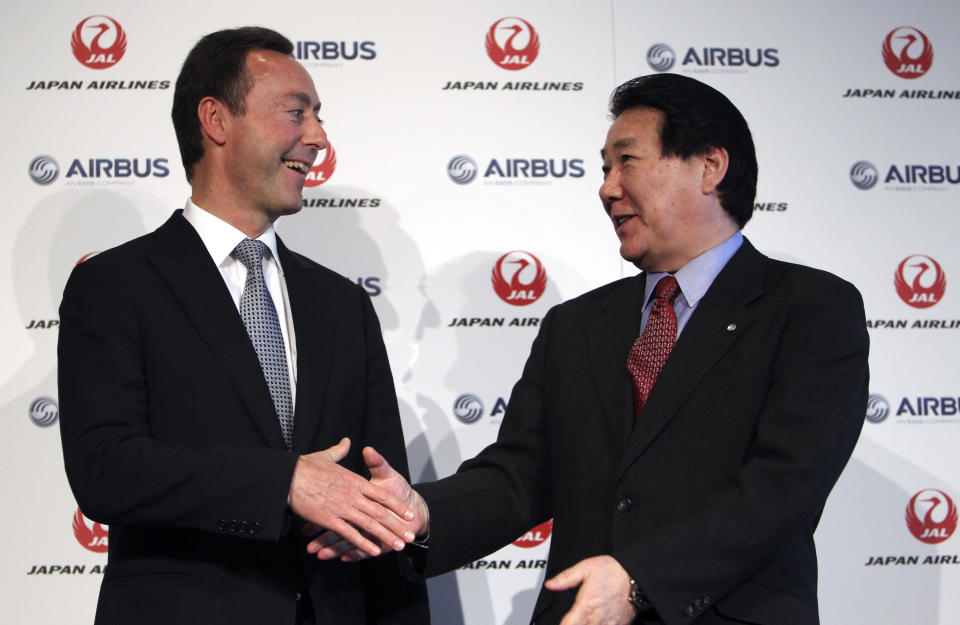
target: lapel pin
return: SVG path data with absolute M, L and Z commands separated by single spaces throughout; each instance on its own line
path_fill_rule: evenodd
M 735 323 L 731 323 L 726 327 L 727 331 L 732 331 L 736 330 L 737 326 Z

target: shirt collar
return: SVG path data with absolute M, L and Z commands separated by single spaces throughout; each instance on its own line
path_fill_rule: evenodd
M 232 258 L 231 253 L 239 243 L 248 237 L 241 231 L 222 219 L 193 203 L 189 197 L 186 201 L 183 213 L 184 218 L 194 227 L 217 266 L 221 267 Z M 271 224 L 266 231 L 257 239 L 267 246 L 278 267 L 282 268 L 278 254 L 276 233 L 274 228 Z
M 673 274 L 679 284 L 682 296 L 690 308 L 695 307 L 705 294 L 719 273 L 742 244 L 743 240 L 742 232 L 738 230 L 730 238 L 697 256 L 679 270 Z M 647 273 L 644 297 L 644 303 L 648 303 L 659 280 L 669 274 L 665 272 Z

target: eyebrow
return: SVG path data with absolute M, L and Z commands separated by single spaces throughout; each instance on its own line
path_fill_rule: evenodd
M 311 103 L 311 99 L 306 93 L 302 92 L 295 92 L 288 95 L 298 100 L 305 106 L 310 107 Z M 317 113 L 321 108 L 321 103 L 319 102 L 312 106 L 313 113 Z
M 613 148 L 620 149 L 624 148 L 629 147 L 636 143 L 637 139 L 634 137 L 624 137 L 619 139 L 613 144 Z M 605 148 L 602 148 L 600 151 L 601 158 L 607 158 L 607 153 Z

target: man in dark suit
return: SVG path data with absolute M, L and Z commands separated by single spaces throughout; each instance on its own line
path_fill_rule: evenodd
M 854 287 L 829 273 L 765 258 L 739 232 L 752 214 L 758 168 L 750 131 L 739 111 L 719 91 L 686 76 L 659 74 L 634 79 L 617 88 L 610 102 L 613 121 L 602 152 L 604 177 L 600 198 L 620 240 L 620 254 L 644 271 L 640 275 L 614 282 L 552 309 L 545 318 L 520 380 L 514 387 L 497 441 L 447 479 L 409 489 L 397 473 L 381 480 L 386 461 L 372 450 L 363 450 L 368 465 L 376 468 L 376 482 L 396 492 L 419 510 L 413 529 L 429 536 L 428 575 L 448 570 L 495 550 L 538 523 L 554 518 L 546 582 L 533 611 L 536 624 L 622 624 L 626 623 L 812 625 L 818 622 L 814 533 L 824 502 L 853 450 L 863 422 L 868 386 L 868 340 L 861 297 Z M 308 547 L 322 558 L 361 559 L 364 555 L 328 532 Z
M 58 354 L 62 436 L 66 474 L 85 515 L 110 526 L 109 551 L 95 622 L 103 624 L 421 624 L 429 622 L 424 583 L 396 553 L 359 568 L 338 562 L 320 562 L 306 553 L 302 530 L 310 524 L 344 532 L 373 551 L 379 548 L 357 531 L 399 550 L 411 539 L 400 517 L 413 514 L 402 501 L 355 474 L 365 472 L 358 444 L 376 445 L 404 473 L 406 458 L 394 388 L 378 322 L 366 293 L 350 281 L 287 249 L 273 231 L 276 218 L 299 211 L 305 175 L 327 139 L 317 114 L 321 106 L 311 77 L 291 56 L 291 41 L 263 28 L 244 28 L 208 34 L 189 53 L 175 87 L 173 118 L 192 194 L 185 207 L 152 233 L 102 253 L 75 268 L 64 291 Z

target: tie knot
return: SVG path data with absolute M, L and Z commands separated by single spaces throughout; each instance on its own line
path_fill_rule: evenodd
M 242 263 L 246 267 L 248 271 L 253 267 L 259 267 L 267 248 L 265 244 L 258 240 L 254 240 L 246 238 L 237 245 L 231 253 L 231 255 Z
M 671 275 L 667 275 L 660 280 L 656 286 L 654 292 L 654 299 L 665 299 L 670 302 L 675 297 L 679 290 L 679 286 L 675 277 Z

